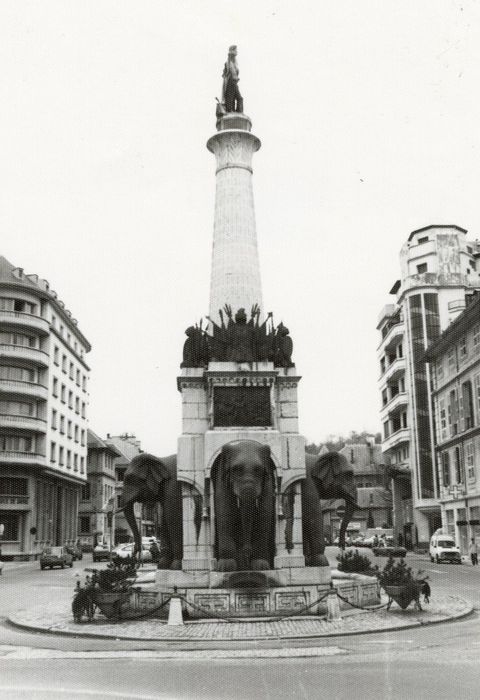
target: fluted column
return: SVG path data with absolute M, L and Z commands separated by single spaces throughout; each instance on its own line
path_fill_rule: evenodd
M 210 294 L 210 317 L 219 323 L 218 310 L 227 303 L 231 306 L 234 314 L 241 307 L 245 308 L 248 314 L 253 304 L 259 304 L 262 308 L 262 296 L 256 232 L 252 178 L 252 156 L 260 147 L 260 140 L 250 132 L 251 123 L 248 117 L 238 114 L 228 114 L 219 121 L 219 131 L 208 140 L 207 147 L 216 156 L 216 188 L 215 211 Z

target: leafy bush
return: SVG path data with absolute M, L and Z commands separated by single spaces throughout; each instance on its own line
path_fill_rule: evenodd
M 87 576 L 86 587 L 101 592 L 119 592 L 126 591 L 132 586 L 136 573 L 135 564 L 130 560 L 120 560 L 108 564 L 106 569 L 99 570 L 95 569 L 91 570 L 92 574 L 91 578 Z
M 365 573 L 371 571 L 374 575 L 374 570 L 372 569 L 370 559 L 365 555 L 359 553 L 357 548 L 354 550 L 348 550 L 337 555 L 338 565 L 338 570 L 347 573 Z
M 387 586 L 398 586 L 412 584 L 416 584 L 421 578 L 424 573 L 420 569 L 415 575 L 412 569 L 408 566 L 403 558 L 397 561 L 392 557 L 390 556 L 382 571 L 376 566 L 376 575 L 379 582 L 382 587 Z

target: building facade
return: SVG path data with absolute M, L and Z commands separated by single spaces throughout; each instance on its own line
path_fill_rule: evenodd
M 433 379 L 433 388 L 439 486 L 439 499 L 441 507 L 442 525 L 445 531 L 454 536 L 462 554 L 468 554 L 468 544 L 473 537 L 480 545 L 480 293 L 472 298 L 466 309 L 428 350 L 426 356 Z
M 432 382 L 429 368 L 424 361 L 424 353 L 465 307 L 467 297 L 480 287 L 480 276 L 477 269 L 480 247 L 479 243 L 467 241 L 465 230 L 457 226 L 427 226 L 412 232 L 400 252 L 401 278 L 395 283 L 390 293 L 396 295 L 396 303 L 387 305 L 381 312 L 377 328 L 381 335 L 378 351 L 380 374 L 381 416 L 383 435 L 382 445 L 391 478 L 394 509 L 394 528 L 396 536 L 413 545 L 426 546 L 432 533 L 441 525 L 440 495 L 436 464 Z
M 92 347 L 79 329 L 78 323 L 46 281 L 33 274 L 27 274 L 0 256 L 0 523 L 5 524 L 1 547 L 4 554 L 22 557 L 33 556 L 40 551 L 45 543 L 62 544 L 76 539 L 80 490 L 86 479 L 88 387 L 89 370 L 85 357 Z
M 121 457 L 121 453 L 115 446 L 104 441 L 89 428 L 87 444 L 88 448 L 87 463 L 87 483 L 82 486 L 79 508 L 79 524 L 78 531 L 83 549 L 91 548 L 101 541 L 109 543 L 113 532 L 113 518 L 107 514 L 113 513 L 116 507 L 116 486 L 115 459 Z

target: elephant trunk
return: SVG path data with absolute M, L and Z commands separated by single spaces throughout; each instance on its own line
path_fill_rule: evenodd
M 356 505 L 355 501 L 350 499 L 345 499 L 345 513 L 342 520 L 340 528 L 339 537 L 339 546 L 343 551 L 345 548 L 345 536 L 348 525 L 353 515 Z
M 252 556 L 252 548 L 253 526 L 256 507 L 256 501 L 255 494 L 253 493 L 245 497 L 240 498 L 239 502 L 241 521 L 243 546 L 240 554 L 241 558 L 240 567 L 249 570 Z

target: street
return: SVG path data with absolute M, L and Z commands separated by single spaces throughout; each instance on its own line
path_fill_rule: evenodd
M 307 640 L 293 643 L 285 640 L 236 644 L 249 658 L 212 658 L 214 648 L 217 654 L 228 654 L 229 643 L 205 642 L 194 646 L 190 643 L 164 643 L 93 639 L 27 632 L 10 626 L 5 620 L 8 613 L 18 608 L 45 604 L 54 596 L 60 597 L 69 607 L 77 576 L 87 566 L 91 566 L 91 555 L 87 555 L 71 569 L 40 572 L 38 563 L 6 564 L 0 583 L 0 698 L 21 697 L 42 698 L 68 695 L 72 698 L 91 697 L 148 698 L 260 698 L 280 700 L 288 698 L 314 698 L 331 694 L 336 698 L 429 698 L 478 698 L 478 656 L 480 649 L 478 612 L 465 620 L 403 631 Z M 470 599 L 480 609 L 480 569 L 465 563 L 461 566 L 431 564 L 427 557 L 409 554 L 406 561 L 415 570 L 422 568 L 430 578 L 432 595 L 451 593 Z M 275 653 L 279 658 L 254 658 L 262 653 Z M 187 652 L 186 657 L 164 658 L 174 652 Z M 336 548 L 328 548 L 330 562 L 335 561 Z M 313 654 L 309 657 L 287 657 L 298 653 Z M 384 560 L 371 558 L 381 565 Z

